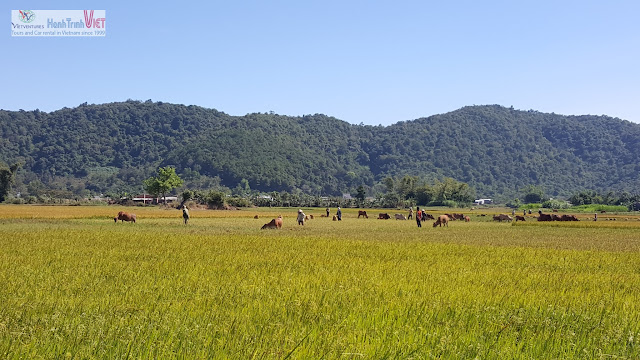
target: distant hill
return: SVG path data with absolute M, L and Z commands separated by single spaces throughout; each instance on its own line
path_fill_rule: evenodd
M 143 178 L 150 177 L 158 166 L 173 165 L 190 186 L 203 188 L 219 184 L 233 188 L 244 178 L 252 189 L 267 191 L 300 189 L 307 193 L 329 195 L 351 192 L 361 184 L 372 187 L 388 176 L 414 175 L 430 180 L 447 176 L 468 183 L 483 197 L 515 196 L 526 185 L 542 185 L 548 195 L 568 195 L 581 189 L 637 191 L 640 187 L 640 125 L 607 116 L 568 116 L 510 109 L 498 105 L 465 107 L 452 112 L 383 127 L 355 125 L 321 114 L 296 117 L 262 113 L 233 116 L 211 109 L 158 102 L 127 101 L 100 105 L 81 105 L 48 113 L 37 111 L 0 111 L 0 161 L 7 163 L 24 162 L 16 187 L 27 194 L 44 187 L 53 187 L 73 192 L 137 191 Z

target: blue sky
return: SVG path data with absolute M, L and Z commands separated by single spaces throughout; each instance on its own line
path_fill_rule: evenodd
M 323 113 L 349 122 L 385 125 L 451 111 L 467 105 L 495 104 L 562 114 L 604 114 L 640 123 L 640 1 L 211 1 L 207 2 L 81 1 L 7 1 L 1 4 L 7 23 L 5 35 L 0 36 L 0 66 L 5 84 L 0 91 L 0 108 L 50 111 L 83 103 L 101 103 L 135 99 L 199 105 L 235 115 L 269 111 L 289 115 Z M 10 10 L 27 7 L 33 10 L 106 9 L 107 36 L 103 38 L 32 38 L 10 37 Z

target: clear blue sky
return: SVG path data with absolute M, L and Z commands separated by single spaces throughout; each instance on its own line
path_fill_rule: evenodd
M 269 111 L 290 115 L 322 113 L 353 123 L 388 124 L 451 111 L 467 105 L 492 104 L 564 114 L 604 114 L 640 123 L 640 1 L 336 1 L 125 1 L 6 1 L 1 3 L 7 30 L 0 38 L 0 67 L 4 86 L 0 92 L 0 108 L 50 111 L 85 103 L 101 103 L 135 99 L 199 105 L 235 115 Z M 10 36 L 10 9 L 22 9 L 27 3 L 30 10 L 106 9 L 107 36 L 103 38 L 19 38 Z

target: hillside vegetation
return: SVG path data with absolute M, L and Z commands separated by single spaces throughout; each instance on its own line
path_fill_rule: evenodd
M 23 162 L 14 189 L 28 195 L 49 187 L 75 194 L 141 190 L 142 180 L 153 174 L 158 166 L 174 166 L 190 188 L 206 188 L 219 185 L 233 188 L 246 178 L 251 189 L 265 191 L 299 191 L 320 195 L 334 195 L 354 190 L 364 184 L 370 196 L 386 177 L 417 176 L 428 181 L 449 177 L 468 183 L 483 197 L 513 196 L 526 185 L 540 185 L 551 195 L 568 195 L 582 189 L 633 191 L 640 186 L 640 125 L 607 116 L 568 116 L 516 110 L 495 105 L 466 107 L 452 112 L 386 126 L 355 125 L 324 115 L 286 116 L 262 113 L 233 116 L 212 109 L 148 101 L 131 101 L 66 108 L 49 113 L 38 111 L 0 111 L 0 161 L 9 164 Z

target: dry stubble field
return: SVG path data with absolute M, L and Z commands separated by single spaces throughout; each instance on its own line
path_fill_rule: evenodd
M 452 222 L 448 228 L 431 228 L 431 221 L 419 230 L 413 221 L 357 219 L 357 210 L 345 209 L 342 223 L 319 217 L 323 209 L 304 209 L 317 217 L 302 227 L 295 224 L 296 209 L 255 209 L 236 211 L 193 210 L 191 224 L 183 226 L 180 211 L 151 208 L 18 206 L 0 205 L 0 358 L 16 359 L 29 358 L 84 358 L 385 359 L 477 358 L 482 359 L 635 359 L 640 357 L 640 223 L 636 215 L 616 216 L 617 221 L 583 221 L 576 223 L 494 223 L 471 212 L 471 223 Z M 113 223 L 113 216 L 122 209 L 137 213 L 138 224 Z M 284 216 L 284 229 L 260 231 L 260 226 L 279 214 Z

